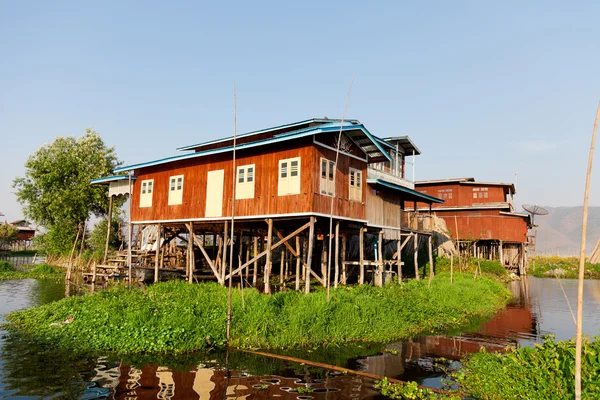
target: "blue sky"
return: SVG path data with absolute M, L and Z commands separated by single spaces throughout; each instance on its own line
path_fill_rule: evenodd
M 377 136 L 410 135 L 422 152 L 416 162 L 417 180 L 469 176 L 479 180 L 514 182 L 518 172 L 517 202 L 558 206 L 581 205 L 593 121 L 600 94 L 600 2 L 507 1 L 345 2 L 167 2 L 7 2 L 0 13 L 0 144 L 3 166 L 0 170 L 0 209 L 10 221 L 22 216 L 10 182 L 24 172 L 23 165 L 29 155 L 58 136 L 80 136 L 88 126 L 96 129 L 126 164 L 150 160 L 176 154 L 176 147 L 230 135 L 233 130 L 233 83 L 237 85 L 238 133 L 315 117 L 341 117 L 352 73 L 356 74 L 346 117 L 359 119 Z M 600 205 L 600 170 L 593 175 L 591 205 Z

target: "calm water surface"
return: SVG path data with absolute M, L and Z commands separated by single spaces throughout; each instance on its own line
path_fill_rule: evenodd
M 314 392 L 304 395 L 316 399 L 369 399 L 378 398 L 370 379 L 332 373 L 321 369 L 240 353 L 198 353 L 175 357 L 147 357 L 117 358 L 110 355 L 82 358 L 51 348 L 44 348 L 16 334 L 0 331 L 0 398 L 23 399 L 53 398 L 60 399 L 225 399 L 229 398 L 252 399 L 274 398 L 301 399 L 303 395 L 293 392 L 290 388 L 311 387 Z M 541 342 L 544 335 L 553 334 L 560 340 L 570 339 L 575 334 L 575 326 L 560 284 L 574 309 L 576 304 L 576 281 L 530 278 L 525 281 L 510 284 L 516 302 L 492 319 L 464 333 L 454 336 L 428 336 L 384 346 L 393 352 L 381 352 L 382 346 L 330 350 L 326 352 L 296 355 L 317 361 L 343 363 L 346 367 L 406 380 L 415 380 L 430 387 L 441 387 L 440 379 L 444 374 L 434 363 L 437 357 L 458 361 L 463 354 L 478 351 L 482 345 L 491 351 L 502 351 L 506 346 L 519 347 Z M 0 282 L 0 315 L 19 309 L 49 302 L 65 297 L 65 286 L 59 283 L 30 280 Z M 585 281 L 584 334 L 597 336 L 600 326 L 600 281 Z

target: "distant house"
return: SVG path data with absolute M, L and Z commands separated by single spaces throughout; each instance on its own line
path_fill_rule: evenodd
M 130 173 L 136 177 L 132 184 L 131 218 L 133 225 L 158 225 L 168 244 L 177 235 L 202 235 L 203 239 L 194 241 L 204 263 L 191 262 L 192 270 L 201 266 L 210 267 L 218 282 L 224 283 L 227 252 L 219 250 L 215 255 L 203 247 L 226 242 L 233 235 L 240 247 L 233 260 L 233 264 L 241 264 L 234 274 L 252 268 L 253 275 L 262 267 L 267 282 L 272 269 L 281 277 L 289 272 L 284 262 L 290 253 L 302 265 L 303 273 L 297 271 L 290 275 L 303 275 L 307 285 L 311 275 L 325 285 L 327 278 L 326 267 L 328 258 L 340 254 L 332 262 L 337 268 L 330 278 L 335 283 L 349 279 L 353 269 L 359 284 L 366 280 L 365 268 L 369 269 L 376 283 L 380 284 L 384 268 L 390 270 L 400 262 L 396 251 L 386 256 L 382 250 L 387 241 L 397 242 L 396 250 L 401 249 L 411 237 L 416 243 L 420 237 L 432 238 L 429 213 L 405 212 L 405 205 L 420 202 L 427 205 L 444 202 L 435 197 L 415 190 L 413 181 L 405 175 L 406 158 L 421 154 L 409 137 L 378 138 L 357 120 L 332 120 L 324 118 L 307 120 L 237 135 L 234 171 L 232 137 L 181 147 L 182 155 L 117 168 L 116 173 Z M 110 185 L 109 193 L 121 193 L 129 183 L 126 176 L 97 179 L 91 183 Z M 331 214 L 335 248 L 328 249 L 329 218 Z M 366 254 L 362 245 L 367 235 L 375 253 Z M 232 203 L 235 199 L 235 231 L 231 232 Z M 356 238 L 355 253 L 345 245 Z M 212 240 L 205 241 L 205 236 L 213 236 Z M 281 259 L 276 264 L 273 257 Z
M 488 182 L 479 182 L 472 178 L 457 178 L 422 181 L 416 181 L 415 186 L 416 190 L 423 194 L 437 197 L 444 200 L 444 204 L 433 204 L 432 208 L 437 216 L 443 218 L 452 237 L 462 243 L 462 249 L 472 251 L 474 256 L 485 258 L 495 258 L 500 260 L 506 265 L 519 266 L 524 264 L 526 255 L 526 246 L 528 242 L 528 229 L 532 226 L 529 214 L 515 212 L 513 205 L 513 198 L 516 193 L 515 186 L 510 183 Z M 429 205 L 421 203 L 418 207 L 425 209 Z
M 31 226 L 30 222 L 23 220 L 17 220 L 10 223 L 10 225 L 14 226 L 19 230 L 17 240 L 20 241 L 25 241 L 27 242 L 33 239 L 35 235 L 36 229 Z

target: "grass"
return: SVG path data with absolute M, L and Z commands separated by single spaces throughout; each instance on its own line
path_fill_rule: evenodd
M 64 279 L 64 270 L 59 267 L 52 266 L 45 264 L 23 266 L 21 270 L 17 270 L 9 263 L 5 261 L 0 261 L 0 281 L 4 280 L 27 279 L 45 279 L 60 280 Z
M 457 373 L 456 377 L 464 393 L 475 399 L 492 400 L 524 398 L 532 400 L 574 398 L 574 381 L 575 347 L 574 341 L 555 342 L 552 338 L 547 338 L 543 344 L 509 351 L 503 354 L 488 353 L 484 351 L 471 355 L 464 363 L 464 368 Z M 600 343 L 596 337 L 595 341 L 584 341 L 582 361 L 582 399 L 600 399 Z
M 454 284 L 450 284 L 448 274 L 438 274 L 429 289 L 426 281 L 411 281 L 401 285 L 394 284 L 381 288 L 369 286 L 344 287 L 331 291 L 331 301 L 327 303 L 325 290 L 318 290 L 308 295 L 291 291 L 266 296 L 252 289 L 244 291 L 246 305 L 242 306 L 241 292 L 236 289 L 233 294 L 233 315 L 230 346 L 242 348 L 285 349 L 367 343 L 384 343 L 420 335 L 446 331 L 467 325 L 474 319 L 491 316 L 509 300 L 510 294 L 501 283 L 485 277 L 474 280 L 470 275 L 456 274 Z M 85 351 L 116 351 L 126 353 L 180 353 L 209 348 L 225 346 L 227 290 L 214 283 L 192 285 L 179 281 L 155 284 L 144 290 L 129 291 L 122 288 L 115 288 L 89 296 L 68 298 L 35 308 L 9 314 L 7 318 L 14 326 L 40 339 L 49 341 L 63 347 Z
M 536 256 L 531 258 L 529 262 L 529 270 L 531 275 L 542 278 L 547 277 L 554 277 L 551 271 L 559 269 L 563 270 L 564 274 L 560 275 L 561 278 L 574 279 L 578 278 L 579 259 L 576 257 L 541 256 L 540 256 Z M 600 264 L 592 264 L 585 261 L 585 278 L 590 279 L 600 279 Z
M 493 260 L 479 260 L 479 264 L 481 268 L 481 272 L 485 275 L 495 277 L 504 280 L 508 279 L 508 272 L 499 261 Z M 476 267 L 478 267 L 478 259 L 475 258 L 461 259 L 461 266 L 459 267 L 457 258 L 455 258 L 453 268 L 454 272 L 461 272 L 474 274 Z M 434 261 L 435 270 L 439 272 L 449 272 L 451 260 L 449 258 L 441 257 L 437 257 Z

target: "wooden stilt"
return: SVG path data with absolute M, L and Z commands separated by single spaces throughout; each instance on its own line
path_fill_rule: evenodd
M 402 283 L 402 268 L 401 253 L 402 249 L 401 244 L 401 236 L 400 234 L 400 238 L 397 243 L 397 273 L 398 283 Z
M 285 249 L 286 248 L 282 247 L 280 253 L 280 285 L 282 285 L 284 280 L 284 276 L 285 258 Z
M 302 260 L 302 281 L 305 281 L 306 277 L 307 253 L 308 255 L 308 235 L 307 238 L 303 240 L 302 247 L 302 251 L 303 255 Z
M 302 256 L 301 251 L 300 240 L 300 236 L 296 236 L 296 250 L 297 254 L 296 259 L 296 265 L 295 286 L 295 290 L 299 292 L 300 286 L 300 276 L 301 258 Z
M 256 259 L 258 252 L 258 237 L 254 235 L 253 240 L 253 255 L 255 259 L 253 266 L 254 270 L 253 271 L 253 277 L 252 282 L 254 287 L 256 287 L 258 268 L 258 260 Z
M 363 285 L 364 281 L 364 234 L 366 230 L 364 227 L 361 227 L 359 233 L 359 284 Z
M 375 274 L 375 284 L 380 287 L 384 286 L 383 285 L 384 273 L 383 250 L 383 232 L 381 229 L 378 234 L 378 245 L 377 243 L 378 257 L 377 264 Z
M 415 273 L 415 279 L 419 280 L 420 279 L 419 275 L 418 256 L 418 235 L 417 233 L 413 233 L 413 246 L 414 252 L 413 257 Z
M 321 275 L 323 279 L 323 286 L 326 286 L 326 284 L 328 280 L 329 271 L 327 270 L 328 262 L 330 256 L 329 251 L 328 241 L 325 234 L 323 236 L 322 258 L 321 267 Z
M 250 259 L 250 254 L 251 254 L 250 250 L 250 246 L 249 237 L 247 242 L 246 249 L 246 257 L 245 262 L 247 263 Z M 249 278 L 249 276 L 250 268 L 248 268 L 247 267 L 246 272 L 245 276 L 247 282 Z
M 344 234 L 342 237 L 341 261 L 342 268 L 341 277 L 341 284 L 346 286 L 347 282 L 347 266 L 345 263 L 346 259 L 347 245 L 347 235 Z
M 334 283 L 334 288 L 338 288 L 339 274 L 339 231 L 340 225 L 339 221 L 336 222 L 335 231 L 335 262 Z
M 264 292 L 267 294 L 271 294 L 269 278 L 270 279 L 271 262 L 272 254 L 271 248 L 272 246 L 273 222 L 271 218 L 267 219 L 268 227 L 267 243 L 266 244 L 267 248 L 265 270 L 264 277 L 264 281 L 265 287 Z
M 107 233 L 105 247 L 104 251 L 103 264 L 106 265 L 109 245 L 111 232 L 112 222 L 113 197 L 112 195 L 109 195 L 109 204 L 107 220 Z
M 315 217 L 311 217 L 310 222 L 308 238 L 307 261 L 306 265 L 305 282 L 305 294 L 310 293 L 310 274 L 311 268 L 312 256 L 314 241 L 314 233 Z
M 160 257 L 161 251 L 162 231 L 162 227 L 160 223 L 157 226 L 157 234 L 155 260 L 154 282 L 157 283 L 159 279 L 159 271 Z
M 193 276 L 195 269 L 195 264 L 194 245 L 196 238 L 195 240 L 194 226 L 194 222 L 190 222 L 189 227 L 189 236 L 188 247 L 190 251 L 189 256 L 189 283 L 193 283 Z
M 500 241 L 499 246 L 499 256 L 501 265 L 504 266 L 504 262 L 503 247 L 503 241 Z
M 228 236 L 228 228 L 229 226 L 228 221 L 225 221 L 224 224 L 223 246 L 222 256 L 221 267 L 221 272 L 222 276 L 221 276 L 223 284 L 223 286 L 225 282 L 225 278 L 227 267 L 227 248 L 229 239 Z
M 431 281 L 433 280 L 434 276 L 433 254 L 432 243 L 432 235 L 428 235 L 428 251 L 430 268 L 429 269 L 429 285 L 431 285 Z

